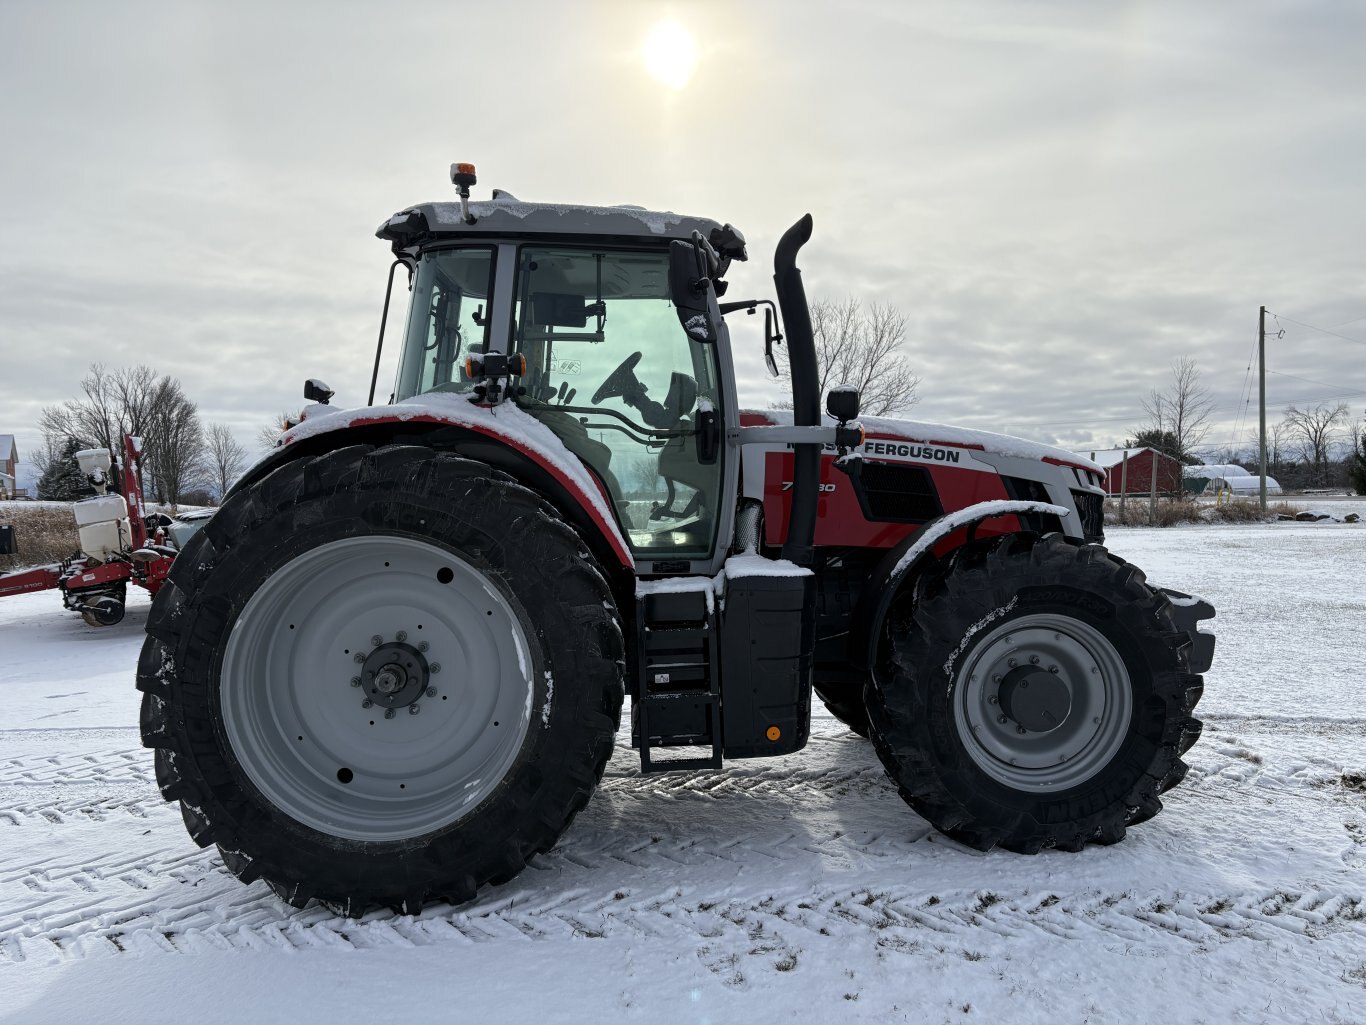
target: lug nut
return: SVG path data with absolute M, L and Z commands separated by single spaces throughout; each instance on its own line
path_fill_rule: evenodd
M 360 687 L 362 683 L 361 678 L 357 676 L 350 679 L 350 685 L 353 687 Z
M 1056 665 L 1050 665 L 1047 670 L 1052 674 L 1057 674 L 1059 671 L 1059 667 Z
M 367 709 L 373 706 L 372 700 L 368 698 L 363 700 L 361 708 Z
M 1005 725 L 1008 721 L 1007 716 L 1003 715 L 999 715 L 997 719 L 998 723 Z
M 991 695 L 988 699 L 989 704 L 997 705 L 999 698 L 995 695 Z
M 362 664 L 366 661 L 366 656 L 362 653 L 358 652 L 353 656 L 353 660 L 355 663 Z
M 1017 726 L 1017 734 L 1023 735 L 1028 731 L 1022 726 Z
M 429 686 L 426 688 L 425 695 L 428 697 L 435 697 L 437 694 L 437 689 L 433 686 Z
M 421 641 L 418 645 L 419 652 L 426 652 L 430 647 L 429 643 L 425 641 Z
M 1018 663 L 1014 657 L 1012 657 L 1007 660 L 1007 665 L 1012 668 L 1016 667 Z
M 392 708 L 390 708 L 385 711 L 385 719 L 391 719 L 395 717 L 395 710 Z
M 383 639 L 381 635 L 376 634 L 372 636 L 371 641 L 372 645 L 377 647 L 383 644 Z
M 419 714 L 420 708 L 419 704 L 415 703 L 409 706 L 408 711 L 410 715 L 415 715 Z
M 441 669 L 441 666 L 439 662 L 432 662 L 429 666 L 429 672 L 433 674 L 439 673 Z
M 992 676 L 992 682 L 999 685 L 1002 681 L 1002 677 L 999 673 Z
M 1029 660 L 1032 665 L 1036 665 L 1040 664 L 1040 657 L 1037 655 L 1032 655 Z
M 408 635 L 407 635 L 406 631 L 399 630 L 396 635 L 396 641 L 401 642 L 406 641 Z

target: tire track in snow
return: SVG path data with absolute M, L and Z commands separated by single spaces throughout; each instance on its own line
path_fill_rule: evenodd
M 154 780 L 152 752 L 136 747 L 107 751 L 26 755 L 0 759 L 0 788 L 65 785 L 92 783 L 148 783 Z
M 1234 941 L 1274 942 L 1314 940 L 1347 930 L 1366 941 L 1366 906 L 1359 896 L 1321 891 L 1299 892 L 1269 891 L 1222 894 L 1088 892 L 1063 899 L 1053 894 L 1003 895 L 982 891 L 941 895 L 837 890 L 807 896 L 732 898 L 714 902 L 683 898 L 680 890 L 642 898 L 622 889 L 606 896 L 570 891 L 541 902 L 514 906 L 505 897 L 483 909 L 430 908 L 414 919 L 376 911 L 359 920 L 340 918 L 319 907 L 290 912 L 259 885 L 207 907 L 201 901 L 106 910 L 96 914 L 74 907 L 68 915 L 0 926 L 0 961 L 61 960 L 134 953 L 353 948 L 642 937 L 692 944 L 697 957 L 730 985 L 744 986 L 743 966 L 766 962 L 775 971 L 790 970 L 801 956 L 829 939 L 829 955 L 854 935 L 890 953 L 912 954 L 928 947 L 978 961 L 996 938 L 1014 940 L 1037 934 L 1087 943 L 1147 944 L 1174 939 L 1198 946 Z

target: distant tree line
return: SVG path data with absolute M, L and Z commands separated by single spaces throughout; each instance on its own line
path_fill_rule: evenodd
M 1267 473 L 1288 490 L 1348 487 L 1366 495 L 1366 421 L 1353 420 L 1345 403 L 1305 406 L 1287 405 L 1279 422 L 1267 424 Z M 1241 465 L 1256 475 L 1260 469 L 1259 439 L 1251 449 L 1230 447 L 1212 452 L 1202 447 L 1210 428 L 1210 415 L 1214 405 L 1213 396 L 1203 384 L 1196 361 L 1185 356 L 1172 365 L 1172 377 L 1166 388 L 1154 389 L 1142 404 L 1146 418 L 1125 443 L 1126 448 L 1151 447 L 1191 465 L 1210 463 Z
M 43 409 L 38 420 L 44 443 L 30 455 L 38 473 L 37 498 L 69 501 L 91 493 L 88 484 L 76 465 L 75 452 L 100 447 L 121 459 L 124 433 L 143 438 L 142 479 L 147 498 L 167 504 L 211 504 L 224 493 L 246 464 L 246 453 L 223 424 L 203 424 L 196 403 L 185 394 L 178 379 L 143 365 L 112 369 L 95 362 L 79 385 L 81 396 Z

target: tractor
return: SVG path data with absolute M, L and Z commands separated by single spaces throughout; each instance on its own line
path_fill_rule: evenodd
M 774 251 L 776 299 L 726 299 L 728 267 L 748 256 L 744 235 L 728 223 L 629 206 L 599 207 L 522 202 L 502 190 L 472 202 L 473 165 L 456 164 L 454 199 L 403 208 L 377 229 L 393 253 L 367 406 L 338 410 L 321 380 L 307 381 L 302 418 L 236 486 L 174 564 L 150 611 L 137 673 L 143 745 L 154 749 L 157 782 L 199 846 L 213 845 L 242 882 L 260 880 L 296 908 L 314 899 L 341 914 L 469 901 L 554 845 L 589 799 L 615 747 L 625 697 L 641 773 L 719 770 L 726 759 L 791 755 L 808 741 L 813 693 L 871 744 L 906 802 L 940 831 L 970 848 L 1031 853 L 1115 843 L 1159 811 L 1202 727 L 1192 713 L 1213 655 L 1209 602 L 1148 584 L 1143 573 L 1103 548 L 1101 468 L 1064 450 L 986 432 L 860 415 L 856 390 L 832 388 L 822 413 L 817 360 L 797 256 L 813 230 L 809 214 L 785 232 Z M 741 409 L 727 318 L 763 311 L 769 368 L 785 346 L 792 411 Z M 394 277 L 403 268 L 410 295 L 392 396 L 373 401 Z

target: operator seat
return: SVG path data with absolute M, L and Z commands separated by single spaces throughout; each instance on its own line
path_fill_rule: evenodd
M 697 440 L 690 415 L 696 404 L 698 392 L 696 381 L 687 375 L 674 371 L 664 405 L 673 421 L 670 429 L 678 435 L 668 438 L 659 454 L 659 475 L 666 481 L 667 499 L 662 505 L 657 504 L 651 514 L 651 519 L 680 518 L 692 515 L 708 496 L 705 491 L 714 484 L 715 468 L 700 463 L 696 450 Z M 682 510 L 673 510 L 677 483 L 685 485 L 696 492 Z

